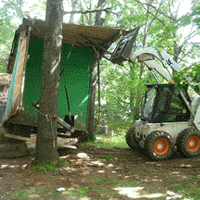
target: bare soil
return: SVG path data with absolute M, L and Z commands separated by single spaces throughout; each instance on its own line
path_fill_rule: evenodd
M 31 167 L 34 158 L 30 156 L 24 158 L 6 159 L 0 159 L 0 200 L 15 199 L 20 199 L 20 197 L 10 197 L 18 191 L 32 191 L 36 188 L 45 189 L 45 194 L 38 193 L 28 195 L 26 199 L 79 199 L 108 199 L 110 200 L 123 199 L 183 199 L 177 194 L 173 188 L 174 185 L 185 183 L 187 186 L 191 181 L 195 185 L 200 186 L 200 157 L 185 159 L 175 152 L 171 159 L 166 161 L 152 162 L 142 151 L 137 149 L 123 148 L 105 149 L 89 146 L 80 146 L 76 149 L 59 149 L 60 159 L 68 162 L 71 166 L 70 168 L 62 167 L 56 172 L 45 172 Z M 78 191 L 78 196 L 73 194 L 74 191 Z M 60 188 L 60 193 L 56 190 Z M 89 193 L 84 193 L 84 191 L 89 191 Z

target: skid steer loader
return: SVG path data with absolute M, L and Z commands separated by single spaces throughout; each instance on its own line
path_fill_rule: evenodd
M 176 145 L 178 151 L 185 157 L 192 157 L 200 154 L 200 113 L 199 98 L 191 102 L 190 98 L 187 91 L 187 88 L 177 89 L 176 84 L 173 82 L 172 77 L 169 73 L 171 69 L 175 72 L 179 72 L 183 69 L 164 51 L 160 51 L 153 48 L 148 48 L 131 53 L 134 42 L 139 29 L 138 27 L 131 32 L 124 36 L 119 43 L 110 58 L 111 62 L 118 64 L 122 64 L 125 60 L 132 62 L 137 58 L 139 62 L 144 64 L 151 71 L 157 81 L 157 74 L 161 75 L 167 82 L 166 84 L 152 84 L 146 85 L 147 89 L 144 100 L 144 103 L 140 115 L 140 119 L 135 121 L 135 125 L 129 129 L 126 135 L 126 143 L 132 148 L 143 148 L 152 160 L 161 160 L 170 158 Z

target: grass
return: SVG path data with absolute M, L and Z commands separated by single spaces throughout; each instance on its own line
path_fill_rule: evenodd
M 181 198 L 186 199 L 195 200 L 200 199 L 200 186 L 199 188 L 200 182 L 200 178 L 198 177 L 188 177 L 186 180 L 175 184 L 171 185 L 169 188 L 177 193 L 181 194 L 183 197 Z
M 95 178 L 88 180 L 90 181 L 94 184 L 106 186 L 105 185 L 115 184 L 119 184 L 121 181 L 121 179 L 113 177 L 114 178 L 102 177 L 95 177 Z
M 89 186 L 82 188 L 74 188 L 65 192 L 68 196 L 75 198 L 84 198 L 89 197 L 92 199 L 102 199 L 119 198 L 123 199 L 123 195 L 127 196 L 130 195 L 134 195 L 139 198 L 147 197 L 152 195 L 157 194 L 155 188 L 154 190 L 150 189 L 149 191 L 146 191 L 145 187 L 143 187 L 139 186 L 137 181 L 135 180 L 124 180 L 120 178 L 112 177 L 97 176 L 92 179 L 87 179 L 88 184 L 87 185 Z M 160 194 L 159 192 L 160 197 L 162 197 L 162 198 L 167 195 L 164 194 Z M 151 187 L 153 188 L 156 186 L 154 185 Z
M 78 188 L 74 189 L 76 188 L 72 188 L 68 190 L 63 193 L 64 194 L 65 194 L 71 197 L 78 198 L 86 197 L 88 193 L 89 194 L 90 193 L 90 189 L 88 188 Z
M 103 159 L 106 159 L 107 161 L 111 161 L 116 159 L 116 156 L 110 155 L 100 155 L 99 157 Z
M 94 146 L 94 147 L 103 148 L 126 148 L 128 147 L 125 140 L 125 135 L 126 133 L 124 129 L 123 131 L 122 131 L 118 134 L 113 136 L 97 135 L 96 140 L 94 141 L 88 141 L 81 143 L 81 145 Z
M 116 197 L 118 196 L 118 192 L 114 190 L 112 190 L 112 187 L 114 187 L 118 185 L 121 181 L 121 179 L 117 178 L 98 177 L 94 177 L 93 179 L 87 179 L 88 184 L 87 185 L 89 186 L 82 188 L 74 188 L 70 190 L 68 190 L 64 193 L 74 198 L 80 198 L 87 197 L 88 194 L 90 196 L 88 197 L 95 197 L 95 200 L 96 199 L 103 198 L 107 199 L 109 197 Z
M 31 167 L 34 169 L 35 169 L 46 172 L 55 172 L 57 171 L 62 167 L 70 168 L 71 166 L 70 164 L 62 160 L 57 161 L 59 162 L 55 162 L 43 164 L 36 164 Z
M 85 198 L 87 197 L 91 199 L 100 199 L 119 198 L 119 194 L 123 200 L 123 195 L 134 195 L 139 198 L 151 198 L 155 195 L 159 195 L 158 199 L 165 199 L 166 197 L 165 190 L 164 193 L 157 193 L 155 188 L 159 186 L 155 183 L 151 183 L 153 184 L 150 188 L 148 183 L 148 190 L 145 184 L 140 184 L 137 180 L 129 179 L 123 179 L 119 177 L 96 176 L 96 177 L 86 179 L 87 183 L 85 187 L 70 188 L 65 191 L 61 193 L 56 192 L 56 190 L 52 190 L 40 188 L 34 188 L 30 190 L 22 190 L 14 193 L 11 198 L 23 199 L 34 198 L 46 197 L 44 198 L 59 196 L 57 195 L 67 196 L 78 199 Z M 173 190 L 176 194 L 183 195 L 181 199 L 185 199 L 195 200 L 200 199 L 200 190 L 199 186 L 200 178 L 196 177 L 189 177 L 187 180 L 174 184 L 168 187 L 168 189 Z
M 40 198 L 40 196 L 44 197 L 55 196 L 55 195 L 57 196 L 60 194 L 56 192 L 53 193 L 48 191 L 50 190 L 46 189 L 40 188 L 34 188 L 30 190 L 21 190 L 16 192 L 12 195 L 11 196 L 12 199 L 16 199 L 14 198 L 20 199 L 24 199 L 31 198 L 35 197 Z

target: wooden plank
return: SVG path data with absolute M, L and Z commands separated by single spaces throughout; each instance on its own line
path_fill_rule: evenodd
M 36 140 L 31 138 L 24 137 L 16 135 L 5 133 L 4 132 L 4 137 L 7 137 L 8 138 L 20 140 L 29 142 L 34 143 L 36 142 Z
M 6 128 L 1 126 L 0 127 L 0 131 L 3 132 L 4 136 L 5 137 L 13 139 L 15 139 L 23 141 L 32 143 L 36 143 L 36 138 L 30 138 L 16 135 L 10 134 Z M 61 142 L 57 142 L 57 148 L 65 148 L 76 149 L 77 147 L 72 145 L 62 144 Z

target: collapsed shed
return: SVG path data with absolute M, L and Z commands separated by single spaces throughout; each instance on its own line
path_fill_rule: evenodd
M 83 131 L 90 132 L 94 131 L 94 98 L 97 73 L 96 63 L 103 55 L 113 42 L 127 32 L 124 30 L 111 28 L 90 26 L 70 24 L 63 24 L 63 39 L 62 52 L 60 64 L 60 83 L 58 105 L 58 114 L 61 119 L 65 119 L 70 125 L 75 127 L 76 131 Z M 43 51 L 45 31 L 45 21 L 32 19 L 28 19 L 24 18 L 22 24 L 16 31 L 10 56 L 8 67 L 8 73 L 12 73 L 12 77 L 8 99 L 3 123 L 5 127 L 12 127 L 16 135 L 28 136 L 30 128 L 31 129 L 37 128 L 38 118 L 38 110 L 33 106 L 33 102 L 38 102 L 40 98 L 40 93 L 41 71 L 43 56 Z M 76 120 L 72 121 L 68 121 L 70 112 L 73 117 L 78 116 Z M 62 126 L 58 125 L 58 130 L 63 131 Z

